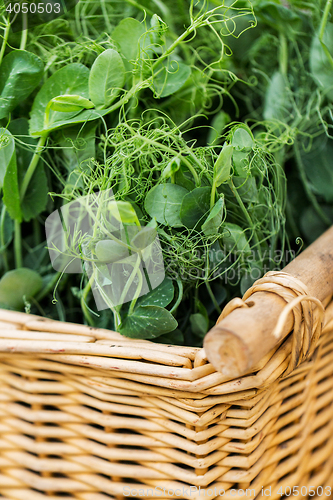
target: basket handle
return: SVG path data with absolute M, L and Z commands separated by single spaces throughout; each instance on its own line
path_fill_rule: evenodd
M 204 338 L 204 347 L 207 358 L 216 369 L 231 379 L 240 377 L 249 372 L 293 330 L 295 321 L 295 314 L 299 314 L 300 307 L 289 313 L 277 333 L 276 328 L 279 318 L 287 303 L 302 295 L 306 297 L 307 313 L 314 329 L 313 302 L 309 301 L 309 297 L 323 301 L 333 294 L 333 226 L 319 238 L 289 264 L 280 272 L 272 272 L 268 273 L 254 284 L 244 295 L 243 300 L 235 299 L 229 303 L 223 311 L 217 323 Z

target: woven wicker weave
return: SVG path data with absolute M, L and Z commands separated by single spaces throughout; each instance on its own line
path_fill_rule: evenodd
M 202 349 L 162 345 L 146 341 L 133 341 L 113 332 L 53 321 L 22 313 L 0 310 L 0 351 L 1 415 L 0 498 L 34 500 L 64 498 L 87 500 L 104 500 L 123 497 L 131 491 L 138 496 L 165 498 L 215 498 L 219 492 L 223 498 L 259 498 L 263 487 L 270 499 L 287 498 L 280 493 L 299 485 L 300 498 L 331 498 L 329 492 L 333 479 L 333 302 L 326 308 L 325 325 L 314 354 L 286 376 L 291 357 L 292 336 L 263 360 L 253 373 L 229 382 L 208 363 Z

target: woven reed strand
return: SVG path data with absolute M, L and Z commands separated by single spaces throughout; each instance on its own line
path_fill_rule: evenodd
M 291 335 L 256 367 L 255 372 L 236 380 L 226 380 L 207 363 L 203 350 L 187 347 L 167 346 L 146 341 L 133 341 L 113 332 L 49 320 L 16 312 L 0 310 L 0 444 L 0 498 L 19 500 L 49 500 L 63 497 L 80 500 L 109 500 L 113 498 L 123 498 L 124 488 L 151 490 L 158 486 L 167 492 L 158 498 L 172 498 L 167 490 L 193 486 L 210 489 L 213 493 L 204 498 L 215 498 L 214 488 L 226 490 L 223 499 L 242 498 L 233 494 L 232 489 L 255 490 L 256 494 L 245 498 L 259 498 L 263 487 L 272 489 L 271 499 L 279 499 L 279 488 L 333 486 L 333 302 L 326 307 L 323 329 L 319 338 L 302 336 L 298 357 L 294 355 L 295 336 Z M 192 490 L 191 495 L 183 494 L 177 498 L 202 498 Z M 321 321 L 319 317 L 312 322 L 313 328 Z

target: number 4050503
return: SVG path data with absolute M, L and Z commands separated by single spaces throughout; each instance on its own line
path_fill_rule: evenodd
M 49 14 L 53 13 L 58 14 L 61 12 L 61 3 L 32 3 L 28 3 L 9 3 L 6 8 L 6 11 L 11 14 L 11 13 L 20 14 L 18 13 L 28 14 L 26 13 L 33 14 L 37 13 L 41 14 L 45 13 Z

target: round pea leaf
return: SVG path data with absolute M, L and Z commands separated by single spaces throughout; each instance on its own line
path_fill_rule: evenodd
M 32 297 L 38 293 L 41 289 L 43 284 L 42 279 L 38 273 L 28 268 L 18 268 L 4 274 L 0 281 L 0 303 L 4 304 L 10 308 L 16 309 L 20 309 L 23 307 L 25 299 Z
M 174 288 L 172 280 L 168 277 L 166 277 L 159 286 L 150 292 L 144 295 L 139 299 L 138 304 L 141 306 L 149 305 L 153 305 L 162 307 L 166 307 L 172 300 L 174 296 Z
M 135 308 L 132 314 L 126 317 L 119 327 L 119 331 L 121 334 L 131 338 L 147 339 L 151 339 L 172 331 L 176 329 L 178 325 L 177 321 L 170 312 L 162 307 L 151 305 L 144 306 L 139 306 Z
M 204 216 L 209 212 L 210 206 L 210 199 L 211 187 L 198 187 L 189 193 L 185 195 L 182 201 L 180 213 L 180 217 L 183 224 L 185 226 L 188 228 L 193 228 L 197 225 L 201 227 L 201 226 L 204 221 Z
M 148 193 L 145 200 L 145 209 L 150 216 L 162 224 L 171 226 L 172 227 L 180 227 L 183 225 L 180 217 L 181 204 L 184 197 L 189 191 L 185 188 L 174 184 L 168 183 L 158 185 L 151 189 Z

